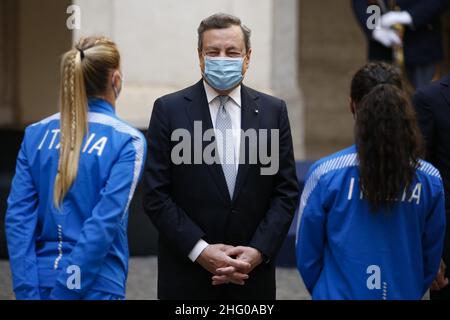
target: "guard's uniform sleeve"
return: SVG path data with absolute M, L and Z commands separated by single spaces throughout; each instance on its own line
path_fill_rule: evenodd
M 64 267 L 57 279 L 56 284 L 50 296 L 51 299 L 78 299 L 89 290 L 102 266 L 105 258 L 119 230 L 128 207 L 141 174 L 146 151 L 145 139 L 140 136 L 126 144 L 112 168 L 108 179 L 100 194 L 100 199 L 94 208 L 90 217 L 85 221 L 78 241 L 74 247 L 68 260 L 67 267 L 76 266 L 80 272 L 80 288 L 68 289 L 68 279 L 72 274 Z
M 297 265 L 299 271 L 307 289 L 312 294 L 314 288 L 320 275 L 323 265 L 323 261 L 326 233 L 326 213 L 323 205 L 324 201 L 323 193 L 325 192 L 319 180 L 312 174 L 306 182 L 305 187 L 300 201 L 299 222 L 299 226 L 297 232 L 296 255 Z
M 443 250 L 446 225 L 445 205 L 444 189 L 441 181 L 440 180 L 441 186 L 437 195 L 435 198 L 432 208 L 426 218 L 424 231 L 422 241 L 424 268 L 424 278 L 423 295 L 428 290 L 436 276 L 439 268 Z
M 450 0 L 428 0 L 426 1 L 415 1 L 413 5 L 407 10 L 413 19 L 413 23 L 414 27 L 419 28 L 425 26 L 430 23 L 439 19 L 439 15 L 447 9 L 450 5 Z
M 5 227 L 7 243 L 9 255 L 9 260 L 12 274 L 13 288 L 17 299 L 40 299 L 39 288 L 39 282 L 37 268 L 37 262 L 35 248 L 36 234 L 36 230 L 38 218 L 36 209 L 38 204 L 38 193 L 35 187 L 31 173 L 31 169 L 27 157 L 26 142 L 28 134 L 27 129 L 17 158 L 15 175 L 12 181 L 11 190 L 7 202 L 8 206 L 5 217 Z
M 433 162 L 436 148 L 437 134 L 435 116 L 431 107 L 433 105 L 433 101 L 422 91 L 420 90 L 415 93 L 412 99 L 413 104 L 415 108 L 418 122 L 423 137 L 425 141 L 426 157 L 427 161 Z

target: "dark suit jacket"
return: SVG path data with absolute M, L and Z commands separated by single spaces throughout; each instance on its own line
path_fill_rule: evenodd
M 276 175 L 266 176 L 260 174 L 261 162 L 254 164 L 240 164 L 233 200 L 229 195 L 221 164 L 173 164 L 171 160 L 171 150 L 179 141 L 171 141 L 171 133 L 178 128 L 187 129 L 193 137 L 194 121 L 202 121 L 203 131 L 213 128 L 203 82 L 194 85 L 178 92 L 161 97 L 155 102 L 148 131 L 148 155 L 144 177 L 144 209 L 159 231 L 158 274 L 158 298 L 163 299 L 275 299 L 275 257 L 289 229 L 298 201 L 298 192 L 291 134 L 286 106 L 283 101 L 243 86 L 241 90 L 241 129 L 279 129 L 279 170 Z M 268 260 L 253 270 L 245 286 L 227 285 L 216 287 L 211 286 L 211 275 L 198 264 L 189 260 L 188 255 L 200 238 L 211 244 L 221 243 L 233 245 L 251 246 L 260 250 Z M 249 145 L 241 142 L 241 155 L 245 147 L 247 156 Z M 210 143 L 204 141 L 203 148 Z
M 450 264 L 450 185 L 450 75 L 418 91 L 413 98 L 413 103 L 416 109 L 419 122 L 425 141 L 426 147 L 426 159 L 434 165 L 440 172 L 444 183 L 447 218 L 446 240 L 444 250 L 444 258 L 448 267 Z M 447 274 L 449 274 L 449 268 L 447 268 Z
M 439 62 L 443 59 L 443 52 L 442 35 L 440 21 L 440 15 L 450 4 L 450 0 L 397 0 L 396 2 L 401 10 L 409 12 L 413 19 L 413 27 L 406 27 L 404 38 L 404 46 L 405 62 L 407 66 L 426 65 Z M 353 9 L 358 21 L 368 40 L 368 58 L 372 61 L 385 61 L 392 62 L 392 51 L 371 38 L 372 30 L 368 29 L 366 23 L 369 16 L 366 12 L 368 6 L 377 2 L 373 0 L 352 0 Z M 389 1 L 383 1 L 387 4 Z

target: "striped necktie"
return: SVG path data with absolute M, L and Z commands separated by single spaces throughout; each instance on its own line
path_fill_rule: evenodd
M 229 96 L 219 96 L 220 105 L 216 119 L 216 132 L 218 149 L 221 156 L 222 168 L 226 181 L 228 188 L 229 194 L 232 199 L 235 186 L 236 177 L 235 154 L 233 137 L 232 130 L 232 124 L 230 115 L 226 108 L 226 104 L 229 100 Z M 218 132 L 220 135 L 219 137 Z

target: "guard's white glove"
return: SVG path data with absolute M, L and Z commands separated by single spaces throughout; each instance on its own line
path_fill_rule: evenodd
M 408 25 L 412 25 L 413 21 L 413 20 L 410 14 L 406 11 L 397 12 L 395 11 L 391 11 L 381 16 L 380 23 L 381 27 L 384 28 L 390 28 L 395 25 L 397 24 Z
M 402 45 L 402 41 L 398 35 L 394 30 L 380 27 L 375 29 L 372 33 L 372 38 L 386 47 L 390 48 L 395 45 Z

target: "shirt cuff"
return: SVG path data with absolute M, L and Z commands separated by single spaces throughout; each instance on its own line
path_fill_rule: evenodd
M 198 257 L 209 244 L 205 241 L 202 239 L 200 239 L 196 244 L 189 254 L 188 256 L 191 261 L 194 262 L 196 261 Z

